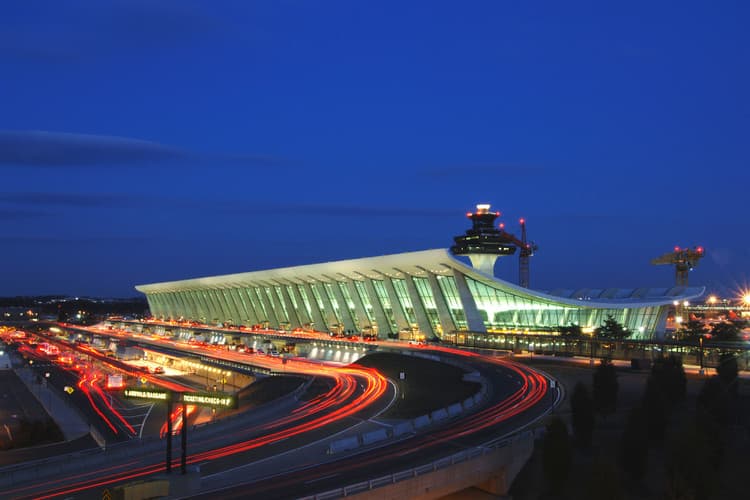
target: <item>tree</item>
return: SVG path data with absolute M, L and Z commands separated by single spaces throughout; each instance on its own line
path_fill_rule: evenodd
M 560 494 L 563 491 L 568 478 L 572 459 L 572 452 L 567 428 L 564 422 L 558 417 L 551 420 L 547 426 L 543 444 L 542 456 L 543 468 L 546 485 L 552 493 Z
M 696 340 L 708 333 L 708 329 L 701 320 L 689 320 L 685 325 L 682 331 L 683 335 L 685 339 Z
M 617 380 L 617 374 L 614 366 L 609 359 L 602 359 L 593 374 L 593 401 L 595 410 L 604 417 L 611 414 L 616 410 L 617 402 L 617 395 L 619 387 Z
M 671 356 L 658 358 L 654 361 L 651 372 L 646 386 L 652 385 L 656 391 L 656 395 L 665 401 L 667 411 L 670 413 L 678 406 L 683 403 L 686 397 L 687 380 L 681 358 L 673 355 L 669 355 Z
M 634 407 L 629 414 L 626 425 L 621 438 L 619 450 L 619 463 L 628 476 L 635 481 L 642 479 L 646 470 L 648 454 L 648 425 L 646 413 L 643 407 Z
M 593 463 L 584 497 L 588 500 L 598 500 L 605 498 L 608 500 L 624 500 L 623 486 L 616 466 L 607 456 L 600 456 Z
M 609 315 L 603 324 L 599 327 L 595 329 L 594 333 L 597 338 L 615 340 L 621 340 L 628 337 L 631 333 L 631 332 L 624 328 L 623 325 L 616 321 L 612 315 Z
M 730 401 L 729 394 L 726 387 L 719 376 L 707 379 L 700 391 L 696 400 L 696 411 L 698 419 L 701 425 L 714 426 L 718 428 L 722 428 L 729 422 L 730 416 Z
M 670 440 L 665 456 L 666 480 L 665 498 L 674 500 L 687 498 L 700 500 L 712 497 L 719 478 L 717 473 L 719 462 L 716 455 L 717 450 L 715 437 L 708 433 L 701 426 L 691 422 Z
M 582 335 L 582 329 L 579 325 L 571 323 L 569 326 L 563 326 L 559 327 L 559 331 L 561 336 L 565 337 L 574 338 L 580 338 Z
M 582 383 L 578 382 L 575 387 L 571 398 L 572 424 L 574 436 L 578 445 L 587 448 L 591 446 L 591 441 L 595 420 L 593 401 L 586 386 Z
M 664 438 L 667 425 L 671 415 L 677 407 L 684 403 L 686 395 L 687 381 L 681 359 L 675 356 L 657 358 L 653 364 L 651 373 L 648 378 L 643 398 L 643 407 L 646 413 L 649 440 L 653 444 L 661 444 Z
M 731 353 L 722 353 L 720 356 L 720 362 L 716 369 L 718 376 L 724 387 L 726 387 L 730 394 L 737 394 L 737 380 L 739 371 L 736 356 Z
M 711 333 L 713 339 L 721 341 L 737 341 L 742 328 L 735 322 L 729 321 L 727 322 L 722 322 L 714 324 Z

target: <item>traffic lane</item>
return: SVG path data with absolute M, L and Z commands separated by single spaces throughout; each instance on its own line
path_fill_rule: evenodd
M 442 441 L 434 439 L 432 435 L 418 435 L 400 442 L 394 445 L 372 450 L 304 471 L 280 475 L 270 480 L 262 480 L 204 495 L 201 498 L 210 498 L 218 493 L 223 498 L 248 498 L 248 491 L 253 491 L 253 497 L 261 498 L 287 498 L 308 495 L 371 479 L 424 464 L 462 450 L 483 444 L 509 433 L 527 424 L 545 413 L 556 400 L 556 391 L 548 389 L 542 399 L 532 408 L 522 414 L 513 416 L 503 421 L 461 437 Z M 478 411 L 447 424 L 459 430 L 472 416 L 482 412 Z
M 301 434 L 296 434 L 277 442 L 226 457 L 212 460 L 201 464 L 202 475 L 208 475 L 218 473 L 246 464 L 289 452 L 331 437 L 352 427 L 363 423 L 386 410 L 395 397 L 395 389 L 390 383 L 388 389 L 377 403 L 366 407 L 349 417 L 327 423 L 323 426 L 309 430 Z M 333 408 L 322 415 L 312 416 L 301 421 L 297 425 L 312 421 L 335 411 Z M 290 462 L 296 460 L 308 465 L 306 456 L 290 457 L 289 469 L 296 466 Z M 362 391 L 361 386 L 358 393 L 351 396 L 350 401 L 360 396 Z
M 32 366 L 37 380 L 49 384 L 48 390 L 55 390 L 60 397 L 68 401 L 71 406 L 75 407 L 87 422 L 95 428 L 108 443 L 118 442 L 127 440 L 128 436 L 119 430 L 112 430 L 93 407 L 91 402 L 84 391 L 79 388 L 80 376 L 75 372 L 69 371 L 41 356 L 31 353 L 36 362 Z M 74 388 L 71 393 L 66 392 L 65 387 Z M 49 377 L 44 376 L 49 373 Z
M 73 477 L 52 479 L 40 485 L 35 484 L 15 489 L 12 493 L 25 497 L 37 497 L 41 495 L 79 495 L 89 490 L 96 490 L 108 485 L 114 485 L 139 479 L 162 470 L 164 453 L 162 449 L 151 451 L 126 463 L 111 464 L 103 470 L 83 473 Z M 211 436 L 195 439 L 188 443 L 190 454 L 189 463 L 201 463 L 215 453 L 217 448 L 224 446 L 231 446 L 237 442 L 237 431 L 221 436 Z M 268 429 L 262 427 L 243 431 L 247 434 L 251 433 L 256 439 L 269 433 Z M 360 384 L 356 382 L 355 394 L 343 402 L 348 403 L 350 399 L 357 396 L 356 387 L 362 388 Z M 303 424 L 292 423 L 281 427 L 292 428 Z M 179 457 L 177 446 L 173 446 L 174 457 Z M 176 468 L 179 462 L 176 458 L 172 463 Z M 330 410 L 335 412 L 335 407 Z

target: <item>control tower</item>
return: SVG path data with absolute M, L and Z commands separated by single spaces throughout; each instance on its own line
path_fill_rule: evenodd
M 494 222 L 500 216 L 500 212 L 490 212 L 490 204 L 478 204 L 475 212 L 467 212 L 467 217 L 472 220 L 472 228 L 466 231 L 464 235 L 454 237 L 455 244 L 450 248 L 451 253 L 458 256 L 468 256 L 474 268 L 490 276 L 494 276 L 494 264 L 499 256 L 513 255 L 517 248 L 507 233 L 495 227 Z

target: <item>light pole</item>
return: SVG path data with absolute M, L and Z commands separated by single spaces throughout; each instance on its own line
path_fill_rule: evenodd
M 50 372 L 45 372 L 45 387 L 47 391 L 48 410 L 52 411 L 51 410 L 50 408 L 51 406 L 51 398 L 49 384 Z
M 703 360 L 704 356 L 703 347 L 703 338 L 702 334 L 699 338 L 699 347 L 700 345 L 699 354 L 699 365 L 700 363 L 699 375 L 704 375 L 704 369 Z

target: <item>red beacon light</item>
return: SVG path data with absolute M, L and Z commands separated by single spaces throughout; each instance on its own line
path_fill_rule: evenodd
M 680 247 L 679 246 L 675 246 L 674 249 L 675 252 L 679 252 L 680 251 Z
M 702 246 L 698 246 L 700 247 L 697 247 L 697 252 L 699 253 L 703 253 L 704 250 Z
M 525 224 L 525 219 L 523 218 L 522 217 L 519 221 L 520 224 Z
M 472 212 L 467 212 L 466 215 L 469 218 L 471 218 L 473 214 Z
M 505 225 L 504 223 L 500 223 L 498 227 L 501 229 L 504 229 Z

